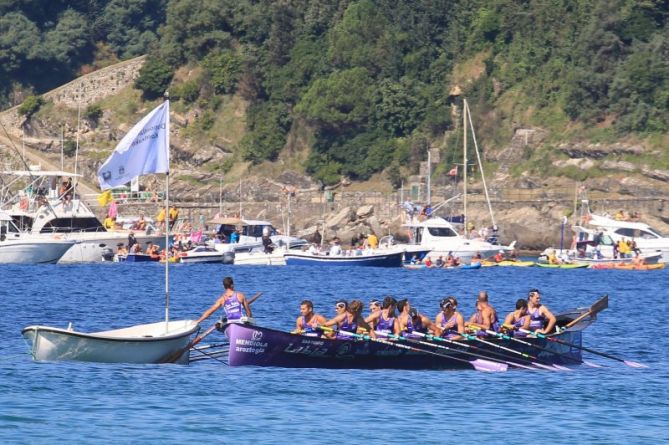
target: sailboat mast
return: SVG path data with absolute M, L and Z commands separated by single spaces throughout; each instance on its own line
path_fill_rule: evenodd
M 427 165 L 427 200 L 426 204 L 429 205 L 431 202 L 431 150 L 432 149 L 428 148 Z
M 165 101 L 167 102 L 165 135 L 166 141 L 166 147 L 168 155 L 168 171 L 166 172 L 165 183 L 165 325 L 166 331 L 168 330 L 170 297 L 169 276 L 169 233 L 170 229 L 169 200 L 169 161 L 170 139 L 170 131 L 169 100 L 167 94 Z
M 467 120 L 466 116 L 467 110 L 467 103 L 466 99 L 463 99 L 463 208 L 463 223 L 465 232 L 466 234 L 467 222 Z
M 479 168 L 486 198 L 487 203 L 491 219 L 492 225 L 496 227 L 496 224 L 488 190 L 481 158 L 480 151 L 478 146 L 473 124 L 470 111 L 468 105 L 466 105 L 467 111 L 468 121 L 471 128 L 472 135 Z

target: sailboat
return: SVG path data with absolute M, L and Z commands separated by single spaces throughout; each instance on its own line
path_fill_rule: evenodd
M 421 252 L 428 251 L 427 255 L 433 258 L 441 256 L 445 257 L 452 253 L 468 264 L 477 254 L 484 258 L 492 256 L 499 252 L 508 253 L 515 249 L 515 240 L 507 246 L 502 246 L 484 239 L 471 239 L 460 234 L 452 221 L 439 217 L 434 216 L 423 221 L 416 222 L 412 221 L 404 225 L 410 231 L 413 244 L 403 245 L 408 255 L 424 256 Z M 480 169 L 487 203 L 492 223 L 493 230 L 496 234 L 496 224 L 483 171 L 483 167 L 468 104 L 465 98 L 463 105 L 463 129 L 464 133 L 463 162 L 463 191 L 462 195 L 464 212 L 460 222 L 466 230 L 468 225 L 467 204 L 467 167 L 468 163 L 467 142 L 467 129 L 471 128 L 478 165 Z M 429 183 L 430 172 L 428 175 L 428 204 L 430 198 Z M 442 205 L 460 196 L 459 195 L 441 204 Z M 433 213 L 441 206 L 437 206 L 433 211 Z
M 57 361 L 68 360 L 111 363 L 161 363 L 170 362 L 187 364 L 189 359 L 189 345 L 191 336 L 199 330 L 199 324 L 193 320 L 169 320 L 169 262 L 165 262 L 165 321 L 89 333 L 75 331 L 71 325 L 67 329 L 45 326 L 28 326 L 22 330 L 22 334 L 29 344 L 33 359 L 40 361 Z M 165 208 L 169 213 L 169 101 L 166 100 L 137 123 L 119 143 L 112 154 L 98 171 L 98 179 L 103 190 L 130 182 L 134 177 L 151 173 L 166 173 Z M 165 232 L 165 245 L 169 246 L 169 233 Z

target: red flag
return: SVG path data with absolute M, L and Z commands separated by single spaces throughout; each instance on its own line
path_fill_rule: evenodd
M 457 176 L 458 170 L 458 168 L 456 164 L 448 173 L 448 176 Z

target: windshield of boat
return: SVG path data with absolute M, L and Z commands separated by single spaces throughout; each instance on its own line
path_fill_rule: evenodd
M 626 237 L 630 238 L 653 239 L 658 238 L 661 236 L 651 229 L 649 230 L 626 228 L 620 228 L 615 231 L 616 234 Z
M 251 237 L 263 237 L 263 229 L 267 227 L 269 230 L 269 236 L 273 236 L 277 234 L 276 230 L 270 225 L 250 225 L 244 227 L 242 233 L 243 235 Z
M 435 237 L 451 237 L 458 236 L 456 232 L 450 228 L 446 227 L 428 227 L 429 234 Z
M 59 233 L 82 232 L 105 232 L 106 230 L 97 218 L 93 217 L 84 217 L 82 218 L 56 218 L 44 225 L 40 231 L 42 233 Z

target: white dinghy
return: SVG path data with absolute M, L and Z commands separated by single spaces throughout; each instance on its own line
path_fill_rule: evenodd
M 38 361 L 64 361 L 68 360 L 92 362 L 117 363 L 163 363 L 170 362 L 182 364 L 188 364 L 190 337 L 198 331 L 200 325 L 191 320 L 174 321 L 153 323 L 106 331 L 88 333 L 78 332 L 70 328 L 64 329 L 45 326 L 28 326 L 22 330 L 22 334 L 30 346 L 33 358 Z M 181 355 L 175 356 L 177 351 L 182 351 Z
M 21 332 L 30 344 L 34 360 L 71 360 L 113 363 L 174 363 L 187 364 L 189 359 L 190 338 L 199 328 L 198 322 L 191 320 L 169 321 L 169 262 L 165 262 L 165 320 L 157 323 L 145 324 L 119 329 L 89 333 L 77 332 L 71 329 L 61 329 L 44 326 L 28 326 Z M 150 173 L 166 173 L 165 205 L 166 215 L 169 211 L 169 101 L 165 101 L 134 126 L 119 143 L 112 154 L 98 171 L 98 179 L 103 190 L 128 183 L 137 176 Z M 165 246 L 169 245 L 169 234 L 165 230 Z

